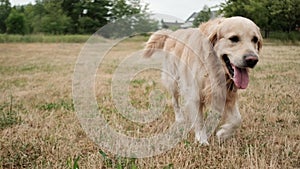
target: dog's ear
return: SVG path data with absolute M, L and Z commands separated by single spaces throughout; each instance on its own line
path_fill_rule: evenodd
M 215 32 L 211 33 L 208 37 L 209 41 L 212 45 L 212 46 L 216 46 L 215 45 L 218 39 L 218 34 L 216 30 Z
M 258 50 L 259 52 L 262 48 L 262 42 L 263 44 L 262 39 L 258 41 Z
M 263 43 L 263 38 L 260 32 L 260 30 L 258 27 L 258 36 L 259 34 L 258 41 L 258 51 L 261 51 Z
M 213 46 L 215 45 L 219 37 L 218 36 L 219 25 L 226 19 L 223 18 L 218 18 L 211 20 L 205 23 L 203 23 L 199 26 L 200 30 L 200 32 L 201 32 L 206 36 Z

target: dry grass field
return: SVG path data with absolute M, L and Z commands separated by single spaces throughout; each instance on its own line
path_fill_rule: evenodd
M 193 132 L 170 151 L 157 156 L 141 159 L 133 159 L 120 157 L 103 150 L 92 142 L 86 135 L 77 119 L 72 100 L 72 77 L 77 57 L 84 44 L 49 44 L 33 43 L 25 44 L 12 43 L 0 45 L 0 168 L 134 168 L 160 168 L 165 169 L 176 168 L 238 168 L 277 169 L 300 168 L 300 46 L 287 46 L 267 44 L 263 47 L 262 58 L 259 64 L 251 73 L 250 85 L 248 89 L 240 92 L 240 110 L 243 117 L 243 123 L 234 136 L 223 144 L 219 144 L 215 137 L 210 137 L 210 145 L 204 147 L 194 142 Z M 123 42 L 112 49 L 99 68 L 96 78 L 96 92 L 99 108 L 111 125 L 118 131 L 130 136 L 145 137 L 164 131 L 174 120 L 172 107 L 168 104 L 164 112 L 160 118 L 149 124 L 135 124 L 121 117 L 116 111 L 111 100 L 110 91 L 111 79 L 115 69 L 122 59 L 132 52 L 142 49 L 144 40 L 138 38 Z M 136 107 L 140 108 L 147 107 L 147 96 L 152 89 L 160 87 L 159 72 L 154 71 L 139 75 L 131 81 L 130 92 L 131 103 Z

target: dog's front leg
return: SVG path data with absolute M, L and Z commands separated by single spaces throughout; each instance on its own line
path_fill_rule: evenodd
M 205 128 L 203 128 L 204 121 L 203 118 L 203 114 L 199 110 L 200 101 L 198 100 L 190 100 L 186 103 L 185 110 L 185 111 L 189 113 L 189 117 L 192 128 L 194 128 L 195 136 L 195 141 L 199 141 L 201 145 L 209 145 L 207 136 Z
M 238 104 L 236 103 L 234 107 L 231 109 L 225 110 L 224 115 L 224 124 L 222 124 L 220 129 L 216 134 L 219 140 L 219 141 L 223 141 L 233 135 L 235 131 L 240 125 L 242 120 L 241 121 L 241 116 L 239 111 L 238 108 Z

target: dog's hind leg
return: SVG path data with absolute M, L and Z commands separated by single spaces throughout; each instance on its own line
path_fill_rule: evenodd
M 169 91 L 172 97 L 172 103 L 175 114 L 175 118 L 176 122 L 180 122 L 184 121 L 184 119 L 183 115 L 181 111 L 179 100 L 180 95 L 179 92 L 178 85 L 176 81 L 176 80 L 169 78 Z
M 179 96 L 178 86 L 177 89 L 173 90 L 172 93 L 172 102 L 175 114 L 175 118 L 176 122 L 182 122 L 184 121 L 184 117 L 180 107 L 179 98 L 180 94 Z
M 178 84 L 175 77 L 171 77 L 168 73 L 164 72 L 162 72 L 162 80 L 165 86 L 168 90 L 171 95 L 172 99 L 172 103 L 175 114 L 175 118 L 176 122 L 182 122 L 184 121 L 184 117 L 181 110 L 179 100 L 180 95 L 179 91 Z

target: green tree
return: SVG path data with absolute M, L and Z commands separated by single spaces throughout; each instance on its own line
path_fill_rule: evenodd
M 265 32 L 265 37 L 268 37 L 270 31 L 279 31 L 277 30 L 289 32 L 295 30 L 297 23 L 299 26 L 300 10 L 300 0 L 228 0 L 221 5 L 223 14 L 227 17 L 234 16 L 243 16 L 251 19 L 261 27 Z
M 243 16 L 251 19 L 265 32 L 265 36 L 264 37 L 268 38 L 269 34 L 272 29 L 274 30 L 274 26 L 272 25 L 276 25 L 277 19 L 271 14 L 273 9 L 272 10 L 272 5 L 274 1 L 275 0 L 228 0 L 227 2 L 222 4 L 222 11 L 226 17 L 235 16 Z
M 286 32 L 290 32 L 294 30 L 295 30 L 297 24 L 299 24 L 300 12 L 300 0 L 275 0 L 277 1 L 272 1 L 271 15 L 275 18 L 276 18 L 276 23 L 277 29 L 280 29 Z
M 272 22 L 275 20 L 272 18 L 271 11 L 271 7 L 273 0 L 253 0 L 251 1 L 250 2 L 248 6 L 247 4 L 247 9 L 249 13 L 248 12 L 248 17 L 251 19 L 264 30 L 265 34 L 265 37 L 269 37 L 269 34 L 272 29 Z
M 85 16 L 81 17 L 80 17 L 78 21 L 78 25 L 79 25 L 77 32 L 83 34 L 89 33 L 93 33 L 97 31 L 100 27 L 99 23 L 95 20 L 94 21 L 91 17 Z
M 79 24 L 79 28 L 84 31 L 80 31 L 80 33 L 94 33 L 103 26 L 107 24 L 108 22 L 109 14 L 109 10 L 110 2 L 107 0 L 90 0 L 92 1 L 88 1 L 82 4 L 82 12 L 79 19 L 78 18 Z
M 37 0 L 35 4 L 34 5 L 30 4 L 26 5 L 25 7 L 25 11 L 24 11 L 26 23 L 27 27 L 28 27 L 29 33 L 42 33 L 43 31 L 43 26 L 41 23 L 42 19 L 47 13 L 43 2 Z
M 11 10 L 11 5 L 9 1 L 10 0 L 0 0 L 0 33 L 5 33 L 6 31 L 6 26 L 5 21 L 9 15 Z
M 22 34 L 24 35 L 27 31 L 26 27 L 24 14 L 19 12 L 15 9 L 13 9 L 8 17 L 5 22 L 6 23 L 7 33 L 12 34 Z
M 69 33 L 78 33 L 79 21 L 79 19 L 82 13 L 82 4 L 81 0 L 63 0 L 62 3 L 62 9 L 67 16 L 70 17 L 71 21 L 71 25 L 68 30 Z
M 112 24 L 107 25 L 101 30 L 100 34 L 105 37 L 108 38 L 112 38 L 110 37 L 117 38 L 129 36 L 130 36 L 137 33 L 144 33 L 157 30 L 158 26 L 158 22 L 156 21 L 151 20 L 149 14 L 147 13 L 148 7 L 148 5 L 142 5 L 140 0 L 112 0 L 112 7 L 110 11 L 110 20 Z
M 211 17 L 211 11 L 210 9 L 206 4 L 201 11 L 199 13 L 193 22 L 193 24 L 196 28 L 197 27 L 202 23 L 208 21 Z
M 34 32 L 33 28 L 34 30 L 33 25 L 34 17 L 36 16 L 34 10 L 34 8 L 35 6 L 31 4 L 29 4 L 25 6 L 24 9 L 24 14 L 26 22 L 26 25 L 28 29 L 28 33 L 32 33 Z
M 142 6 L 140 0 L 112 0 L 112 7 L 110 11 L 111 15 L 110 20 L 113 21 L 119 19 L 124 18 L 138 14 L 141 14 L 146 12 L 148 8 L 147 7 L 149 6 Z
M 62 2 L 61 0 L 44 0 L 43 2 L 44 10 L 45 8 L 45 13 L 42 17 L 40 21 L 41 29 L 42 32 L 52 34 L 62 34 L 67 33 L 69 26 L 70 28 L 71 19 L 67 16 L 64 13 L 61 6 Z
M 60 0 L 36 0 L 36 1 L 35 5 L 29 4 L 24 7 L 24 12 L 26 24 L 28 28 L 28 32 L 31 33 L 38 33 L 57 34 L 61 34 L 68 33 L 71 26 L 71 21 L 70 17 L 67 16 L 62 9 L 62 1 Z
M 93 33 L 103 26 L 108 23 L 109 13 L 109 9 L 111 5 L 110 0 L 63 0 L 62 4 L 62 8 L 67 16 L 71 18 L 72 27 L 71 28 L 70 32 L 74 33 Z
M 29 4 L 21 7 L 18 11 L 20 14 L 23 13 L 25 18 L 25 27 L 28 28 L 28 33 L 46 33 L 51 34 L 80 33 L 84 34 L 89 33 L 94 33 L 109 22 L 113 22 L 119 19 L 125 19 L 123 25 L 120 25 L 120 29 L 119 32 L 140 32 L 140 30 L 151 30 L 155 29 L 157 24 L 149 19 L 150 18 L 147 14 L 147 5 L 141 5 L 141 0 L 36 0 L 36 4 Z M 7 0 L 0 0 L 1 1 L 9 1 Z M 136 15 L 133 17 L 129 16 Z

